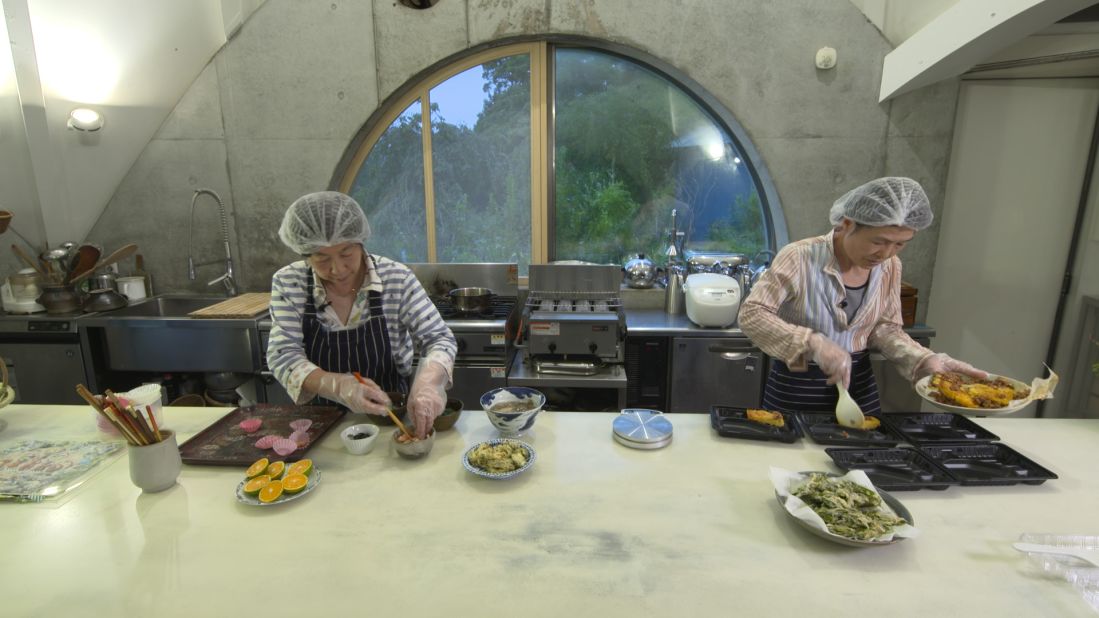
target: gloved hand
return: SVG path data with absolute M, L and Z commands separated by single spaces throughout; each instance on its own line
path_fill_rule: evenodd
M 317 394 L 325 398 L 339 402 L 355 413 L 366 413 L 385 416 L 387 413 L 385 404 L 389 399 L 385 392 L 374 382 L 364 378 L 365 383 L 360 383 L 354 375 L 325 372 L 320 378 Z
M 929 374 L 948 372 L 956 372 L 968 375 L 972 377 L 984 380 L 990 379 L 988 373 L 962 361 L 956 360 L 944 353 L 935 353 L 923 360 L 916 371 L 916 378 L 919 379 Z
M 852 362 L 850 353 L 820 333 L 813 333 L 810 337 L 808 342 L 812 355 L 812 359 L 828 377 L 827 384 L 833 384 L 842 383 L 845 389 L 849 387 Z
M 414 433 L 417 438 L 425 438 L 432 427 L 435 418 L 443 412 L 446 402 L 446 386 L 449 380 L 448 374 L 443 366 L 437 362 L 430 360 L 422 361 L 413 382 L 408 399 L 408 407 L 414 426 Z

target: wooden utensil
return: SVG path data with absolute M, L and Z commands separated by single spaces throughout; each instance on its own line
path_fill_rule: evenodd
M 101 251 L 99 247 L 92 245 L 87 244 L 79 246 L 72 257 L 67 277 L 66 283 L 70 283 L 73 278 L 88 271 L 93 270 L 93 268 L 101 256 Z
M 12 247 L 13 252 L 23 261 L 32 268 L 39 274 L 48 280 L 49 280 L 49 276 L 38 263 L 35 259 L 31 258 L 24 250 L 17 245 L 13 244 Z
M 96 270 L 108 266 L 133 255 L 138 249 L 138 245 L 131 243 L 121 247 L 111 254 L 97 263 L 90 269 L 72 278 L 70 282 L 72 284 L 78 283 L 88 277 Z
M 405 435 L 411 439 L 415 439 L 413 435 L 395 414 L 391 406 L 387 405 L 386 410 L 389 416 Z M 365 385 L 367 382 L 358 371 L 352 373 L 359 383 Z

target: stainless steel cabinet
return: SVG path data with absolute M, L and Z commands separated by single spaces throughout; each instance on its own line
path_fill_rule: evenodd
M 21 342 L 0 344 L 0 353 L 7 364 L 9 382 L 16 392 L 15 402 L 27 404 L 80 404 L 84 401 L 75 393 L 74 385 L 86 382 L 85 369 L 79 343 L 73 342 Z
M 709 413 L 711 406 L 718 405 L 742 407 L 759 407 L 765 373 L 764 355 L 746 339 L 732 338 L 704 338 L 683 337 L 673 339 L 671 374 L 671 391 L 669 412 Z

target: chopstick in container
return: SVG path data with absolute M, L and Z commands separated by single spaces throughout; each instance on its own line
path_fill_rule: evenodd
M 405 435 L 414 440 L 414 437 L 396 415 L 391 406 L 386 406 L 386 410 L 389 416 Z M 352 373 L 360 384 L 367 384 L 366 380 L 361 375 L 358 371 Z
M 121 421 L 116 415 L 116 411 L 110 403 L 103 404 L 82 384 L 78 384 L 75 391 L 94 409 L 106 418 L 110 424 L 114 426 L 126 440 L 132 444 L 137 445 L 141 444 L 129 426 Z
M 154 413 L 150 405 L 146 405 L 146 411 L 148 415 L 148 419 L 151 425 L 152 430 L 155 435 L 157 443 L 163 440 L 163 439 L 156 421 Z

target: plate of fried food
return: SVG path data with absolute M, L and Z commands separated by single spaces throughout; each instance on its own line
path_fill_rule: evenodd
M 516 439 L 502 438 L 485 441 L 473 446 L 466 451 L 463 456 L 463 465 L 471 473 L 490 479 L 506 479 L 514 477 L 528 470 L 533 464 L 536 458 L 535 451 L 531 445 Z
M 1016 379 L 989 374 L 989 379 L 985 380 L 957 372 L 936 373 L 925 377 L 916 382 L 915 389 L 921 397 L 940 408 L 965 414 L 999 414 L 1017 411 L 1025 407 L 1032 401 L 1051 397 L 1059 377 L 1050 370 L 1051 377 L 1046 379 L 1036 379 L 1029 385 Z

